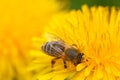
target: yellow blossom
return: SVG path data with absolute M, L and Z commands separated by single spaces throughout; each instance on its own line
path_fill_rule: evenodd
M 0 80 L 29 80 L 32 78 L 29 78 L 32 73 L 28 73 L 26 69 L 26 67 L 31 59 L 29 55 L 29 51 L 31 48 L 32 47 L 31 38 L 33 36 L 41 35 L 41 34 L 43 27 L 55 13 L 59 12 L 61 8 L 60 6 L 61 2 L 58 2 L 54 0 L 1 0 L 0 3 Z
M 113 7 L 111 8 L 99 6 L 100 7 L 91 7 L 90 9 L 85 5 L 84 5 L 81 10 L 79 10 L 75 11 L 75 10 L 68 12 L 68 13 L 56 16 L 55 17 L 48 26 L 47 28 L 46 26 L 45 32 L 42 37 L 38 38 L 33 38 L 34 42 L 34 44 L 38 50 L 32 50 L 31 53 L 36 57 L 32 64 L 31 62 L 31 67 L 29 67 L 30 70 L 35 72 L 35 74 L 34 79 L 43 80 L 120 80 L 120 33 L 119 29 L 120 25 L 120 12 L 119 8 L 118 10 Z M 76 66 L 75 66 L 68 61 L 67 64 L 68 68 L 65 69 L 63 65 L 62 59 L 56 60 L 56 65 L 55 63 L 54 68 L 51 68 L 51 64 L 50 62 L 54 57 L 47 55 L 42 51 L 40 51 L 40 47 L 46 42 L 51 41 L 58 38 L 62 39 L 65 43 L 66 43 L 70 45 L 74 44 L 76 45 L 78 50 L 84 53 L 82 63 L 80 63 Z M 56 37 L 54 39 L 53 35 L 54 36 Z M 52 34 L 53 36 L 50 35 Z

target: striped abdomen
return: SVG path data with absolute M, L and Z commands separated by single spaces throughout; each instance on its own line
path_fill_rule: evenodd
M 51 56 L 57 57 L 61 57 L 62 56 L 65 49 L 64 44 L 62 42 L 56 41 L 50 41 L 52 42 L 47 42 L 43 45 L 41 46 L 43 47 L 41 47 L 43 51 L 47 54 Z

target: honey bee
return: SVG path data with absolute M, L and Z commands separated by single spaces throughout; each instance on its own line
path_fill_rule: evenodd
M 65 68 L 67 68 L 66 61 L 70 61 L 72 63 L 76 66 L 77 64 L 81 63 L 81 61 L 83 57 L 84 54 L 82 53 L 78 50 L 72 46 L 70 46 L 66 44 L 65 43 L 64 41 L 60 40 L 56 41 L 53 41 L 47 42 L 44 44 L 43 44 L 41 48 L 43 52 L 47 54 L 48 55 L 55 57 L 55 58 L 51 60 L 51 67 L 53 67 L 55 63 L 56 60 L 59 59 L 63 59 L 64 67 Z

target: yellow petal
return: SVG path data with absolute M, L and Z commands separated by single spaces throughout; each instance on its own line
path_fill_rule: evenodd
M 102 79 L 103 78 L 103 74 L 102 67 L 103 66 L 99 65 L 96 71 L 96 75 L 98 79 Z
M 79 71 L 86 67 L 87 66 L 83 63 L 81 63 L 77 65 L 76 70 Z
M 84 72 L 85 76 L 88 76 L 94 67 L 96 65 L 92 63 L 93 64 L 91 64 L 86 68 Z

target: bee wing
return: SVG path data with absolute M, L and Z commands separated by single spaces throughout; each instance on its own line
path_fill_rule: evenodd
M 52 48 L 56 51 L 56 55 L 62 56 L 64 52 L 65 51 L 60 48 L 61 47 L 56 47 L 52 45 Z M 64 47 L 64 43 L 60 41 L 56 41 L 56 43 L 63 47 Z
M 55 42 L 49 42 L 45 45 L 50 47 L 45 49 L 47 50 L 44 51 L 49 51 L 50 54 L 49 55 L 57 57 L 61 57 L 63 54 L 63 50 L 57 46 L 54 46 L 50 44 L 55 44 Z M 58 44 L 62 46 L 64 46 L 64 45 L 60 43 L 59 44 L 57 40 L 56 43 L 57 44 Z
M 54 34 L 50 33 L 47 33 L 45 34 L 49 42 L 50 41 L 59 41 L 63 43 L 65 42 L 61 39 L 61 38 Z
M 65 46 L 67 48 L 71 48 L 72 47 L 77 48 L 77 45 L 75 44 L 69 45 L 62 39 L 56 35 L 51 33 L 48 33 L 49 37 L 50 37 L 55 41 L 59 42 L 59 44 L 65 44 L 62 46 Z
M 59 56 L 58 57 L 62 56 L 64 52 L 59 48 L 55 48 L 53 47 L 55 50 L 56 51 L 55 56 Z

